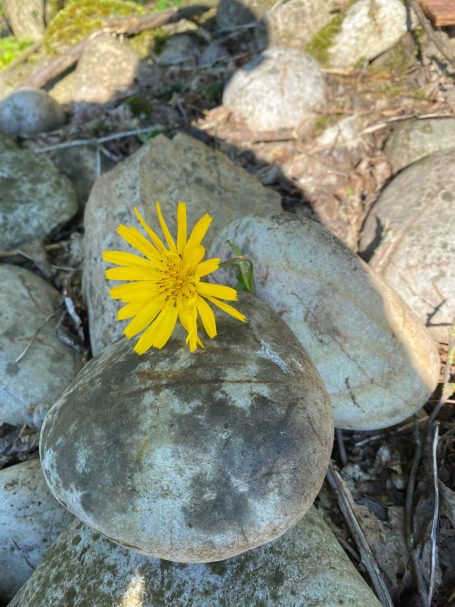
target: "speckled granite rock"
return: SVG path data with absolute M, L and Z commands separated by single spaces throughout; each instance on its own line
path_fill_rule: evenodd
M 41 278 L 26 269 L 7 264 L 0 264 L 0 271 L 0 361 L 0 423 L 40 425 L 47 410 L 81 368 L 80 356 L 63 344 L 56 335 L 54 329 L 58 319 L 58 304 L 61 296 L 53 287 Z M 39 329 L 39 334 L 21 360 L 16 361 Z
M 112 345 L 87 365 L 48 414 L 42 428 L 40 448 L 43 470 L 55 497 L 81 520 L 120 544 L 152 556 L 183 562 L 204 562 L 225 559 L 272 540 L 296 524 L 312 504 L 324 479 L 332 447 L 333 425 L 329 400 L 321 379 L 293 334 L 268 306 L 251 296 L 243 297 L 237 304 L 248 319 L 244 324 L 222 313 L 217 314 L 218 337 L 206 345 L 206 349 L 193 354 L 183 346 L 183 331 L 177 331 L 163 350 L 152 350 L 140 357 L 133 350 L 133 344 L 123 339 Z
M 74 76 L 73 83 L 72 101 L 103 104 L 114 99 L 120 94 L 125 94 L 134 83 L 139 74 L 141 58 L 131 47 L 108 34 L 104 34 L 96 37 L 87 44 L 77 65 Z
M 49 235 L 52 230 L 65 224 L 76 214 L 78 207 L 75 192 L 70 182 L 59 172 L 51 161 L 42 155 L 37 155 L 29 150 L 0 150 L 0 249 L 7 249 L 12 248 L 27 240 L 43 239 Z
M 222 227 L 234 219 L 252 212 L 269 212 L 280 208 L 280 198 L 277 193 L 263 187 L 257 179 L 230 161 L 224 154 L 214 151 L 187 135 L 180 134 L 170 140 L 163 136 L 154 138 L 133 155 L 115 167 L 112 171 L 98 179 L 93 189 L 85 211 L 85 242 L 86 256 L 83 279 L 85 296 L 89 312 L 91 344 L 95 354 L 122 335 L 123 325 L 116 320 L 118 304 L 108 296 L 109 285 L 104 276 L 106 266 L 101 260 L 102 250 L 130 250 L 128 246 L 116 233 L 118 224 L 137 225 L 133 208 L 135 205 L 155 229 L 159 225 L 155 210 L 155 201 L 159 200 L 171 233 L 176 233 L 176 210 L 178 200 L 187 201 L 188 221 L 191 227 L 205 212 L 213 216 L 213 223 L 204 240 L 205 247 Z
M 439 358 L 436 346 L 427 330 L 396 293 L 381 280 L 366 264 L 319 224 L 307 218 L 282 214 L 263 217 L 248 216 L 232 223 L 222 231 L 212 245 L 212 250 L 224 259 L 233 255 L 225 240 L 233 241 L 254 263 L 256 294 L 274 308 L 292 330 L 307 351 L 322 377 L 333 403 L 335 426 L 351 429 L 374 429 L 390 426 L 410 416 L 424 404 L 436 386 L 439 378 Z M 218 272 L 217 280 L 224 284 L 235 284 L 236 276 L 224 269 Z
M 455 118 L 443 118 L 437 119 L 409 120 L 402 122 L 387 140 L 384 150 L 385 154 L 390 161 L 395 172 L 396 172 L 428 155 L 450 149 L 455 147 Z
M 223 104 L 235 115 L 243 120 L 251 130 L 264 131 L 294 128 L 310 117 L 315 110 L 323 105 L 326 99 L 325 80 L 318 63 L 302 50 L 283 46 L 269 48 L 254 59 L 235 72 L 227 84 L 223 94 Z
M 228 560 L 216 563 L 185 565 L 146 557 L 115 545 L 79 522 L 75 522 L 60 536 L 21 593 L 9 607 L 143 607 L 244 607 L 341 607 L 379 607 L 380 603 L 350 562 L 321 516 L 315 509 L 311 510 L 296 527 L 274 542 Z
M 72 515 L 59 505 L 50 492 L 43 477 L 39 460 L 31 460 L 11 466 L 0 471 L 0 601 L 9 600 L 29 578 L 36 566 L 58 536 L 72 520 Z
M 428 156 L 403 170 L 383 191 L 366 219 L 361 240 L 361 250 L 371 256 L 370 264 L 403 298 L 410 307 L 430 329 L 436 339 L 447 342 L 449 329 L 455 317 L 455 258 L 453 250 L 452 238 L 455 228 L 455 150 Z
M 258 29 L 255 33 L 262 48 L 269 46 L 289 46 L 304 49 L 316 33 L 322 28 L 329 23 L 333 16 L 340 7 L 340 3 L 335 0 L 298 0 L 288 0 L 284 2 L 276 1 L 263 15 Z M 236 3 L 231 0 L 232 5 Z
M 408 20 L 405 5 L 399 0 L 356 0 L 345 15 L 339 32 L 335 37 L 328 51 L 329 62 L 332 67 L 345 68 L 354 66 L 360 62 L 371 60 L 395 45 L 408 29 Z
M 65 112 L 63 107 L 45 92 L 39 89 L 23 88 L 14 92 L 0 101 L 0 130 L 9 135 L 13 135 L 32 134 L 56 129 L 63 125 L 65 121 Z

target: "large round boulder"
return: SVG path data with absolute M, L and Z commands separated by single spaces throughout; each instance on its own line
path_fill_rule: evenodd
M 389 287 L 360 259 L 327 230 L 313 220 L 289 214 L 277 214 L 263 217 L 251 215 L 231 223 L 218 236 L 212 244 L 211 252 L 225 259 L 233 255 L 227 241 L 234 242 L 253 262 L 257 295 L 275 309 L 296 335 L 319 371 L 332 400 L 335 424 L 341 428 L 366 430 L 391 426 L 410 416 L 424 404 L 436 386 L 439 378 L 439 358 L 436 346 L 425 327 L 394 291 Z M 222 270 L 218 278 L 221 282 L 235 284 L 237 279 L 234 272 Z
M 293 607 L 297 605 L 316 607 L 379 607 L 380 603 L 348 558 L 318 511 L 312 508 L 298 525 L 276 541 L 223 562 L 202 564 L 190 564 L 174 563 L 144 556 L 114 544 L 77 520 L 63 532 L 27 584 L 8 607 L 189 607 Z
M 164 350 L 152 350 L 140 357 L 133 350 L 133 344 L 123 339 L 111 345 L 84 368 L 46 417 L 42 430 L 41 455 L 43 469 L 54 496 L 81 520 L 118 543 L 151 556 L 182 562 L 209 562 L 228 558 L 278 537 L 295 524 L 310 507 L 322 483 L 330 455 L 333 433 L 330 403 L 320 377 L 294 335 L 267 305 L 252 297 L 244 297 L 237 305 L 249 318 L 245 324 L 225 315 L 217 317 L 218 338 L 205 344 L 207 349 L 192 353 L 184 345 L 183 331 L 176 331 Z
M 382 192 L 365 221 L 360 242 L 363 253 L 370 258 L 370 266 L 388 282 L 427 326 L 437 340 L 447 343 L 450 328 L 455 319 L 455 256 L 453 252 L 452 235 L 455 229 L 455 149 L 429 155 L 401 171 Z

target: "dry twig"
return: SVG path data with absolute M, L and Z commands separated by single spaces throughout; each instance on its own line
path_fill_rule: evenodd
M 361 558 L 363 564 L 367 570 L 376 592 L 381 602 L 384 607 L 393 607 L 393 603 L 385 582 L 382 573 L 370 548 L 356 516 L 353 506 L 353 500 L 351 495 L 338 472 L 334 468 L 330 463 L 327 475 L 327 479 L 338 500 L 338 504 L 358 548 Z

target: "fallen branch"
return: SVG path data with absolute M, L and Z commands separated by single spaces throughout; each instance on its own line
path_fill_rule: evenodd
M 87 43 L 99 36 L 107 33 L 133 35 L 145 30 L 160 27 L 174 18 L 179 12 L 178 8 L 174 8 L 157 14 L 142 16 L 135 15 L 121 18 L 108 22 L 101 28 L 93 32 L 83 40 L 68 50 L 68 51 L 54 59 L 51 63 L 37 71 L 23 80 L 20 86 L 29 86 L 39 88 L 43 87 L 46 83 L 64 72 L 78 61 Z
M 101 145 L 107 142 L 138 135 L 157 131 L 160 132 L 165 129 L 159 125 L 154 125 L 156 126 L 116 133 L 98 138 L 88 139 L 82 139 L 59 143 L 34 150 L 35 152 L 40 153 L 50 152 L 56 150 L 87 145 Z
M 361 561 L 367 570 L 376 592 L 383 606 L 384 607 L 394 607 L 392 600 L 380 569 L 363 533 L 354 510 L 352 497 L 339 474 L 330 463 L 327 474 L 327 479 L 338 500 L 338 504 L 356 544 L 360 554 Z

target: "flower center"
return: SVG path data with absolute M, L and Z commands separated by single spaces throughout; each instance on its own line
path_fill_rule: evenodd
M 171 298 L 175 300 L 179 297 L 187 298 L 189 299 L 195 297 L 196 293 L 195 283 L 197 279 L 194 275 L 189 274 L 187 269 L 186 272 L 183 267 L 183 261 L 179 255 L 167 255 L 162 261 L 160 271 L 161 275 L 157 282 L 157 286 L 164 297 L 167 299 Z

